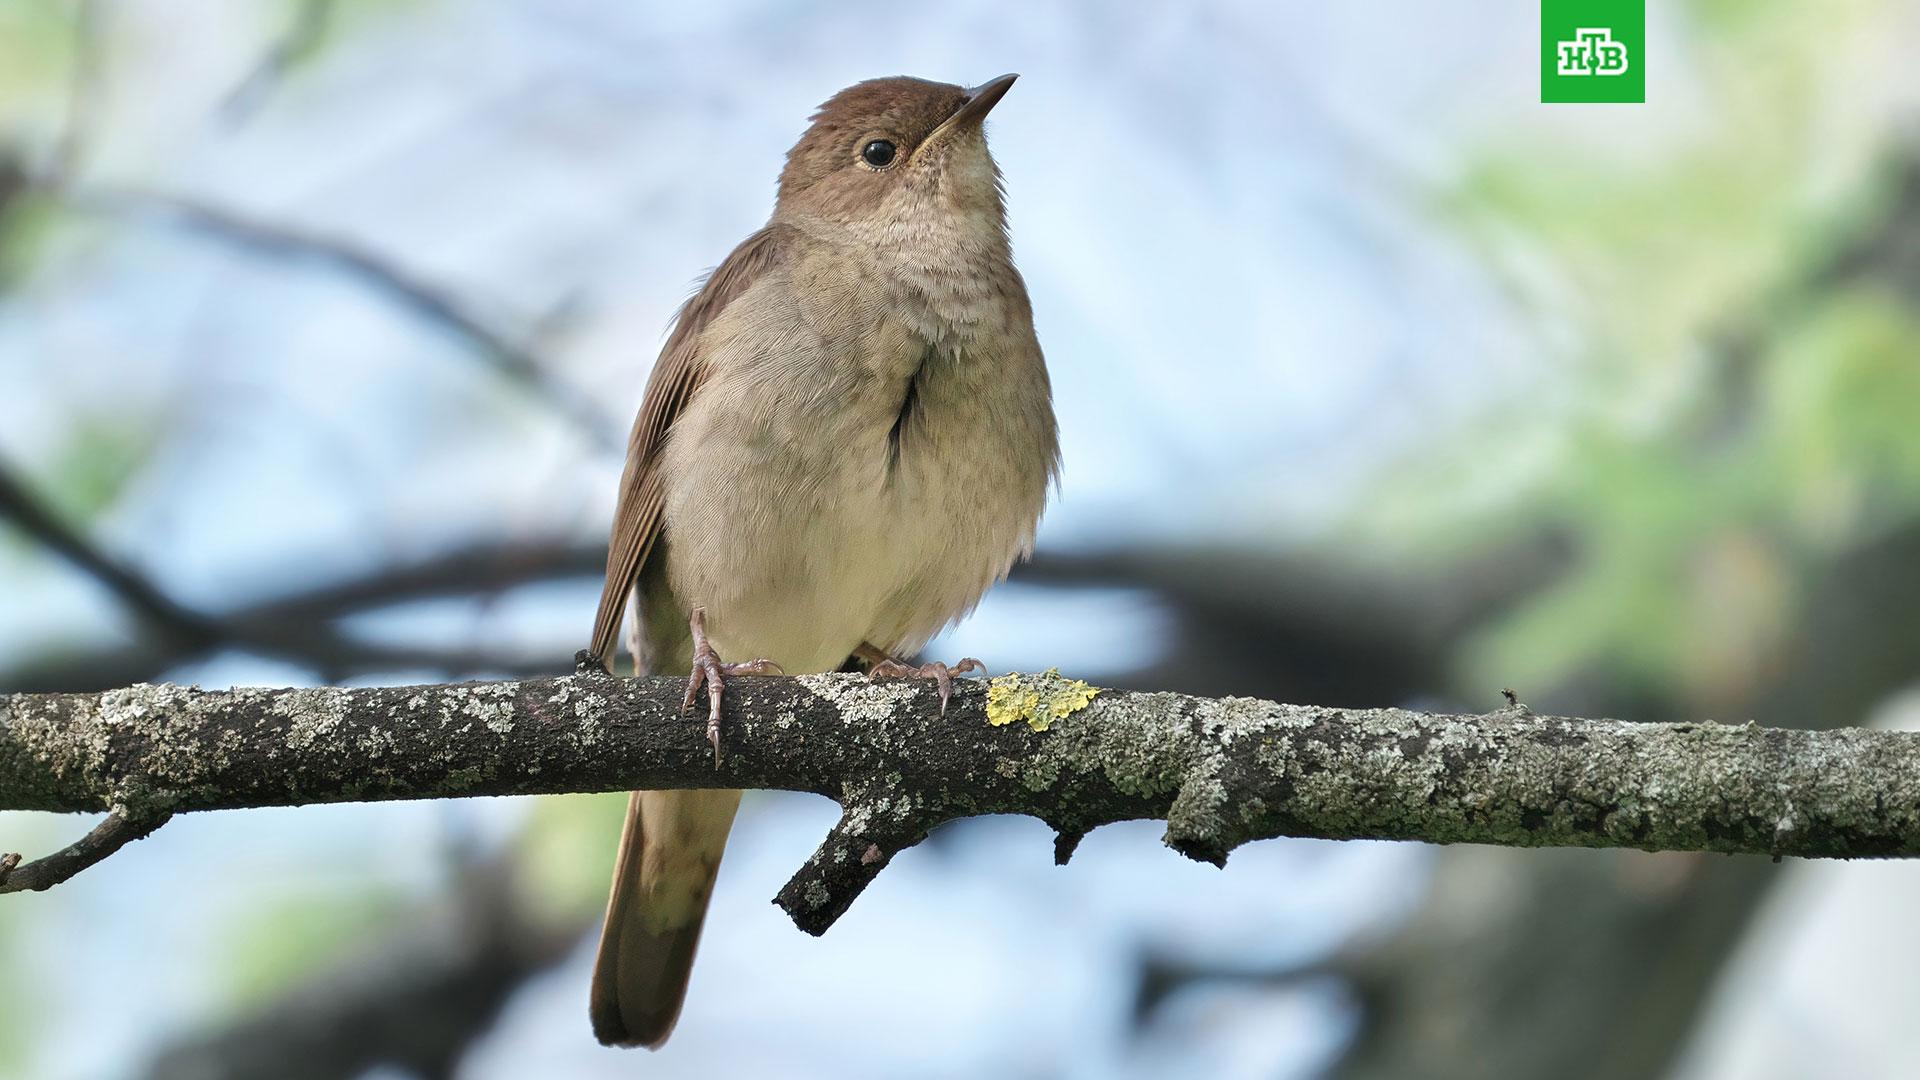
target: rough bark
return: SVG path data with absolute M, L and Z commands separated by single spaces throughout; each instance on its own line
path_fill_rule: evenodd
M 1711 723 L 1645 724 L 1535 716 L 1519 709 L 1474 716 L 1292 706 L 1251 699 L 1105 691 L 1045 729 L 987 723 L 989 691 L 975 683 L 960 690 L 944 719 L 929 685 L 837 675 L 730 680 L 722 762 L 716 767 L 699 718 L 682 715 L 683 679 L 580 677 L 389 688 L 207 691 L 159 684 L 95 693 L 0 697 L 0 808 L 74 812 L 112 810 L 134 823 L 177 812 L 325 802 L 722 786 L 815 791 L 843 804 L 842 822 L 779 898 L 801 928 L 821 933 L 897 852 L 952 817 L 1001 813 L 1034 814 L 1062 833 L 1064 854 L 1087 829 L 1122 819 L 1163 818 L 1175 850 L 1216 864 L 1247 840 L 1284 836 L 1846 857 L 1920 855 L 1920 734 L 1852 729 L 1818 732 Z

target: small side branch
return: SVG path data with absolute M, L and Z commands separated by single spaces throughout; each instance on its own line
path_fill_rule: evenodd
M 129 843 L 145 838 L 169 820 L 172 812 L 160 811 L 147 816 L 136 816 L 116 806 L 102 822 L 80 839 L 58 851 L 23 865 L 19 853 L 0 854 L 0 894 L 24 891 L 42 891 L 61 883 L 110 856 Z
M 922 841 L 933 827 L 953 816 L 929 809 L 909 796 L 896 803 L 875 801 L 863 794 L 850 794 L 843 799 L 843 814 L 815 853 L 775 896 L 774 903 L 782 908 L 801 930 L 816 936 L 823 934 L 899 852 Z

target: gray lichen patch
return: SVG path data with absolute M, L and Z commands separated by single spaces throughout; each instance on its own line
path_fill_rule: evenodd
M 375 727 L 366 732 L 361 743 L 361 750 L 368 759 L 377 760 L 397 751 L 400 745 L 398 740 L 392 732 L 381 728 Z
M 285 738 L 288 746 L 297 750 L 331 743 L 344 721 L 344 713 L 338 691 L 315 689 L 273 697 L 267 707 L 268 714 L 287 721 Z
M 480 683 L 461 688 L 463 692 L 464 704 L 459 707 L 465 714 L 478 720 L 489 730 L 497 734 L 507 734 L 513 730 L 515 712 L 511 688 L 505 684 L 490 684 Z
M 870 681 L 860 677 L 838 674 L 796 675 L 796 681 L 826 702 L 838 716 L 843 726 L 869 737 L 876 746 L 890 742 L 888 733 L 899 725 L 901 717 L 909 713 L 908 706 L 921 690 L 910 680 L 892 680 Z
M 1196 702 L 1192 715 L 1198 738 L 1189 753 L 1177 794 L 1168 812 L 1166 840 L 1170 846 L 1194 858 L 1223 865 L 1228 852 L 1248 837 L 1248 818 L 1229 814 L 1236 796 L 1226 775 L 1230 756 L 1243 740 L 1255 748 L 1270 746 L 1274 731 L 1311 722 L 1302 717 L 1293 717 L 1268 702 L 1244 697 Z M 1238 796 L 1245 799 L 1252 793 L 1241 791 Z
M 1065 776 L 1096 776 L 1120 794 L 1144 797 L 1169 795 L 1178 789 L 1197 758 L 1203 754 L 1202 738 L 1172 704 L 1188 700 L 1172 695 L 1129 695 L 1097 698 L 1088 707 L 1057 724 L 1021 766 L 1020 779 L 1032 791 L 1046 790 Z
M 845 830 L 856 835 L 866 833 L 872 829 L 878 808 L 874 804 L 864 801 L 862 796 L 849 794 L 843 808 L 843 817 Z
M 60 699 L 19 695 L 8 698 L 0 723 L 0 788 L 17 808 L 55 808 L 63 791 L 84 795 L 99 791 L 108 743 L 104 727 L 98 723 L 98 702 L 66 707 Z
M 579 744 L 585 747 L 595 746 L 603 739 L 611 726 L 612 702 L 600 692 L 585 689 L 575 695 L 571 706 L 573 715 L 577 723 L 572 729 Z
M 1269 733 L 1277 726 L 1304 726 L 1311 723 L 1310 719 L 1261 699 L 1242 697 L 1227 697 L 1218 699 L 1201 699 L 1196 701 L 1193 714 L 1201 729 L 1201 734 L 1219 741 L 1223 749 L 1229 749 L 1241 738 Z

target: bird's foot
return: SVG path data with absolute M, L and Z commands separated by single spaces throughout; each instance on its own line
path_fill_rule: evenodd
M 907 678 L 930 679 L 936 683 L 940 700 L 940 714 L 944 716 L 951 694 L 953 677 L 972 672 L 986 672 L 986 667 L 979 659 L 968 657 L 951 666 L 942 662 L 934 661 L 915 666 L 905 663 L 869 646 L 863 646 L 862 657 L 872 661 L 867 675 L 872 680 L 887 678 Z
M 708 699 L 707 738 L 713 748 L 715 767 L 721 763 L 720 720 L 725 676 L 783 674 L 779 665 L 765 658 L 733 663 L 723 663 L 708 641 L 704 621 L 704 610 L 696 608 L 689 617 L 694 644 L 693 662 L 683 706 L 683 713 L 693 705 L 703 684 L 706 688 Z

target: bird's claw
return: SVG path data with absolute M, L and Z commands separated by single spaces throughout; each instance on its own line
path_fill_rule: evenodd
M 695 645 L 692 667 L 682 709 L 683 714 L 692 707 L 702 686 L 706 687 L 709 706 L 706 729 L 707 738 L 713 749 L 715 767 L 721 764 L 720 717 L 726 676 L 784 674 L 783 669 L 772 660 L 763 658 L 733 663 L 722 662 L 707 640 L 704 623 L 704 612 L 696 609 L 691 620 Z
M 886 678 L 909 678 L 932 679 L 936 684 L 940 700 L 940 715 L 944 717 L 951 694 L 953 677 L 971 672 L 986 672 L 986 666 L 977 658 L 967 657 L 950 666 L 940 661 L 927 662 L 916 667 L 892 658 L 887 658 L 874 663 L 867 673 L 871 681 Z

